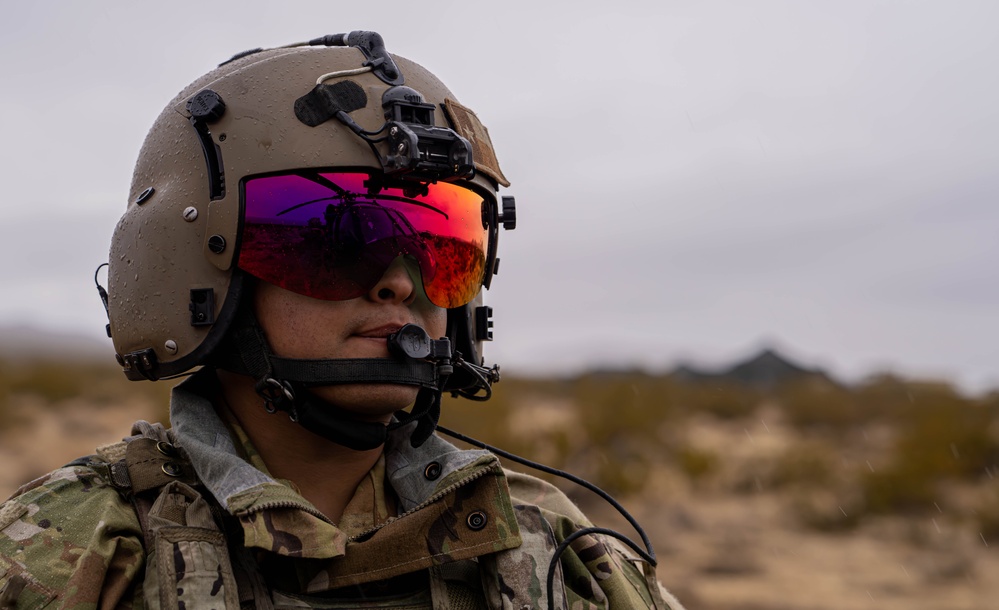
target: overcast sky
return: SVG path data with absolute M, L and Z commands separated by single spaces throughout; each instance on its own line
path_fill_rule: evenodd
M 0 326 L 21 325 L 102 337 L 105 319 L 91 276 L 106 258 L 111 232 L 125 205 L 133 164 L 146 130 L 174 93 L 236 51 L 358 29 L 380 31 L 390 51 L 416 60 L 434 71 L 489 127 L 519 210 L 518 230 L 501 234 L 502 267 L 487 298 L 496 309 L 496 338 L 486 355 L 515 372 L 572 371 L 589 364 L 665 367 L 681 359 L 718 364 L 770 344 L 849 379 L 880 369 L 952 378 L 971 390 L 999 384 L 999 36 L 999 3 L 991 1 L 582 2 L 175 2 L 9 2 L 0 25 L 2 220 L 0 224 Z

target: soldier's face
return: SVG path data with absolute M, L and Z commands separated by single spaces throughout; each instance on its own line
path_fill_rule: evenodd
M 270 345 L 276 355 L 289 358 L 324 359 L 365 358 L 388 358 L 389 354 L 386 337 L 406 324 L 420 325 L 434 339 L 446 333 L 446 310 L 430 303 L 412 274 L 419 272 L 400 256 L 388 269 L 376 285 L 365 296 L 345 301 L 326 301 L 303 296 L 264 282 L 259 283 L 255 292 L 255 311 Z M 387 421 L 395 411 L 406 407 L 414 401 L 419 388 L 394 384 L 349 384 L 314 388 L 313 393 L 321 399 L 353 412 L 363 419 L 371 421 Z

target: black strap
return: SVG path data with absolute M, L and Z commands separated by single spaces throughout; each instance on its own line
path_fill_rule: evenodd
M 243 303 L 239 308 L 229 332 L 216 354 L 218 366 L 236 373 L 248 375 L 256 379 L 273 376 L 269 360 L 270 352 L 263 330 L 260 326 L 249 303 Z
M 285 411 L 295 421 L 312 432 L 354 450 L 369 450 L 385 444 L 389 430 L 419 420 L 410 441 L 414 447 L 421 445 L 432 435 L 440 417 L 441 387 L 441 374 L 437 364 L 427 360 L 386 358 L 362 359 L 294 359 L 278 357 L 273 354 L 248 299 L 241 305 L 223 343 L 214 355 L 214 366 L 253 378 L 268 411 Z M 388 383 L 420 387 L 412 412 L 396 414 L 399 420 L 387 427 L 383 424 L 359 421 L 353 414 L 321 401 L 310 393 L 307 388 L 352 383 Z
M 272 376 L 278 379 L 300 383 L 307 387 L 353 383 L 394 383 L 436 389 L 438 385 L 436 365 L 432 362 L 418 361 L 401 362 L 383 359 L 341 359 L 333 361 L 325 360 L 290 359 L 271 356 Z
M 437 426 L 441 415 L 441 393 L 422 389 L 418 393 L 417 400 L 409 419 L 417 419 L 417 425 L 410 437 L 410 442 L 413 447 L 419 447 L 430 438 Z M 421 409 L 421 405 L 426 405 Z
M 216 365 L 232 372 L 249 376 L 259 381 L 268 378 L 301 384 L 306 387 L 358 383 L 393 383 L 435 389 L 440 385 L 436 364 L 426 361 L 403 361 L 379 358 L 326 360 L 322 359 L 295 359 L 278 357 L 271 353 L 265 336 L 250 306 L 242 306 L 223 346 L 216 354 Z

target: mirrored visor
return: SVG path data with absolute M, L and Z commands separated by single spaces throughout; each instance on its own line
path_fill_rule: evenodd
M 312 170 L 285 174 L 251 177 L 242 182 L 242 229 L 238 267 L 262 280 L 309 297 L 335 301 L 357 298 L 373 288 L 393 261 L 401 255 L 418 263 L 423 289 L 431 302 L 443 308 L 459 307 L 471 301 L 481 288 L 485 274 L 488 248 L 487 203 L 478 192 L 450 183 L 429 184 L 390 179 L 361 172 L 328 172 Z

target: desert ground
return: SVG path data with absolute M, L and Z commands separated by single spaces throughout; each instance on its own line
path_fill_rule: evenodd
M 867 421 L 860 430 L 804 431 L 779 404 L 757 396 L 741 411 L 719 406 L 665 411 L 637 432 L 627 409 L 594 411 L 580 396 L 594 397 L 592 386 L 582 393 L 565 384 L 511 381 L 494 405 L 447 400 L 445 424 L 593 479 L 615 494 L 647 530 L 658 554 L 660 579 L 691 609 L 719 610 L 934 609 L 973 610 L 999 607 L 999 541 L 987 526 L 997 520 L 981 512 L 999 504 L 990 466 L 987 474 L 935 478 L 932 506 L 895 512 L 871 509 L 872 502 L 863 503 L 850 483 L 856 474 L 890 468 L 899 433 L 889 424 Z M 0 392 L 0 490 L 5 498 L 21 484 L 92 450 L 95 446 L 123 438 L 135 419 L 159 420 L 166 416 L 167 390 L 118 380 L 118 373 L 80 376 L 83 385 L 67 382 L 72 376 L 51 367 L 38 374 L 6 367 Z M 597 496 L 566 483 L 563 487 L 597 523 L 632 535 L 626 523 Z M 965 447 L 951 442 L 950 449 L 956 457 Z M 591 420 L 594 412 L 614 419 Z M 619 397 L 619 384 L 606 393 Z M 614 435 L 603 433 L 617 424 Z
M 989 546 L 974 528 L 954 515 L 940 514 L 915 517 L 880 516 L 847 532 L 821 532 L 800 524 L 787 496 L 790 492 L 751 488 L 734 493 L 724 485 L 694 487 L 678 472 L 665 469 L 651 483 L 643 495 L 626 499 L 641 524 L 645 524 L 659 556 L 659 576 L 687 607 L 709 610 L 828 610 L 845 608 L 869 610 L 924 609 L 979 610 L 999 607 L 999 548 Z M 699 422 L 691 433 L 748 462 L 795 440 L 778 421 L 730 422 L 707 420 Z M 588 513 L 610 520 L 610 512 L 587 499 Z M 830 495 L 815 499 L 835 506 L 836 498 Z

